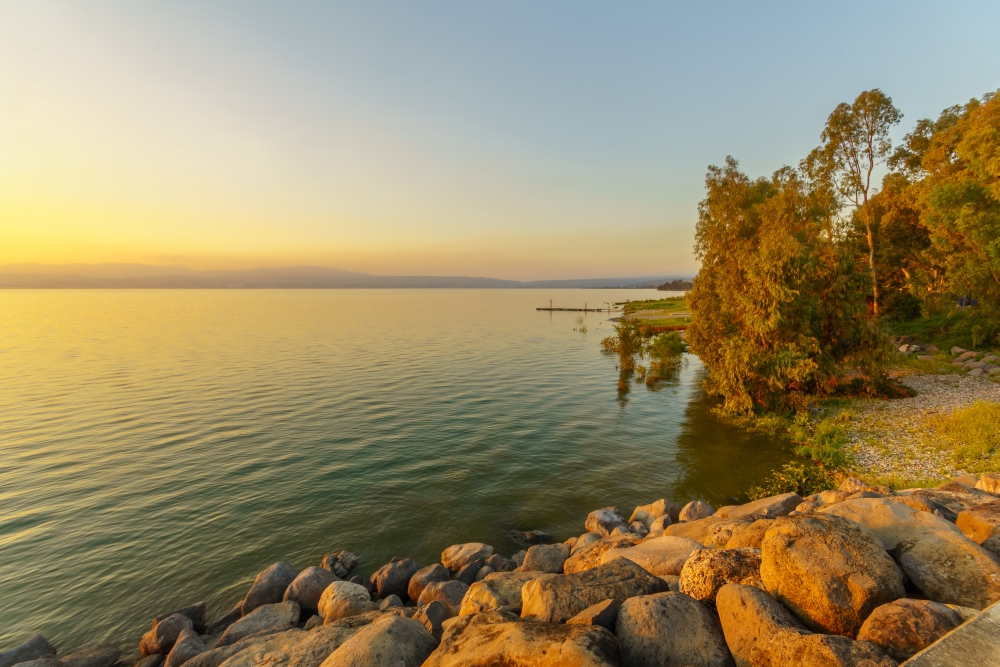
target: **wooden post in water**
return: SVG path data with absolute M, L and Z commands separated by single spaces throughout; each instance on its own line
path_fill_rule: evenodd
M 553 302 L 551 298 L 550 300 L 550 306 L 549 308 L 551 311 L 552 307 Z

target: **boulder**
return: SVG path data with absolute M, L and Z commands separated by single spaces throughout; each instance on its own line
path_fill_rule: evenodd
M 440 641 L 443 632 L 444 622 L 454 616 L 450 607 L 440 600 L 435 600 L 418 608 L 412 618 L 422 623 L 432 635 L 436 641 Z
M 259 606 L 253 611 L 231 625 L 218 640 L 216 647 L 226 646 L 252 634 L 279 632 L 295 626 L 298 622 L 300 614 L 299 604 L 291 600 L 279 603 Z
M 119 658 L 122 652 L 115 644 L 103 644 L 88 647 L 63 656 L 59 657 L 60 662 L 67 667 L 111 667 Z M 185 636 L 185 634 L 190 634 L 197 638 L 197 634 L 192 630 L 183 630 L 171 652 L 177 649 L 177 646 Z
M 596 541 L 587 545 L 582 549 L 573 552 L 563 565 L 563 573 L 572 574 L 584 571 L 600 565 L 602 556 L 607 550 L 619 548 L 628 548 L 641 542 L 642 538 L 632 534 L 614 536 Z
M 898 568 L 872 533 L 855 523 L 837 516 L 814 514 L 776 519 L 773 526 L 766 532 L 762 545 L 761 578 L 768 592 L 811 628 L 845 636 L 854 636 L 864 620 L 876 607 L 904 596 L 903 582 Z
M 760 577 L 761 557 L 761 549 L 741 548 L 739 549 L 701 550 L 694 552 L 685 564 L 680 574 L 680 591 L 704 603 L 714 605 L 717 593 L 725 584 L 741 584 L 760 588 L 764 587 Z
M 718 620 L 712 612 L 691 597 L 680 593 L 666 592 L 657 594 L 633 597 L 621 604 L 616 623 L 616 635 L 621 645 L 623 664 L 632 667 L 658 667 L 662 665 L 675 665 L 691 667 L 728 667 L 734 665 Z
M 1000 536 L 995 536 L 986 539 L 980 546 L 994 555 L 1000 558 Z
M 508 611 L 519 615 L 522 608 L 522 589 L 524 584 L 538 576 L 538 573 L 510 572 L 489 574 L 483 581 L 475 582 L 469 589 L 462 601 L 459 614 L 464 615 L 490 611 Z
M 923 497 L 943 508 L 955 516 L 962 511 L 974 505 L 996 499 L 996 497 L 984 491 L 971 488 L 953 482 L 949 482 L 932 489 L 916 489 L 899 491 L 898 495 Z
M 708 533 L 703 544 L 706 546 L 714 548 L 724 548 L 733 535 L 749 527 L 756 520 L 751 516 L 742 516 L 737 518 L 726 519 L 720 518 L 708 528 Z
M 165 662 L 164 667 L 179 667 L 198 655 L 206 651 L 207 647 L 196 632 L 192 629 L 185 629 L 181 633 L 170 652 L 167 656 Z M 255 612 L 264 608 L 260 607 Z M 103 667 L 110 667 L 106 665 Z
M 334 604 L 340 600 L 345 599 L 353 599 L 359 602 L 369 602 L 371 599 L 368 590 L 364 587 L 356 583 L 341 581 L 337 581 L 329 585 L 324 591 L 318 604 L 319 615 L 328 618 L 331 614 Z
M 719 589 L 716 598 L 716 606 L 726 642 L 732 654 L 737 667 L 751 667 L 750 657 L 753 649 L 757 642 L 771 635 L 781 628 L 802 628 L 798 620 L 779 603 L 764 591 L 756 587 L 737 584 L 726 584 Z
M 55 656 L 57 650 L 41 635 L 35 635 L 26 641 L 6 651 L 0 653 L 0 667 L 11 667 L 16 664 L 33 660 L 46 656 Z
M 614 529 L 620 526 L 627 527 L 628 524 L 622 516 L 617 508 L 613 507 L 607 507 L 590 512 L 585 523 L 585 527 L 588 532 L 596 533 L 604 537 L 609 537 Z
M 862 481 L 856 478 L 846 478 L 840 485 L 838 490 L 842 491 L 848 494 L 852 494 L 860 492 L 867 492 L 887 495 L 891 493 L 890 488 L 883 486 L 877 486 L 869 485 Z
M 407 590 L 410 579 L 420 568 L 418 564 L 411 559 L 407 558 L 395 559 L 383 566 L 371 576 L 370 582 L 374 584 L 378 597 L 383 598 L 389 595 L 396 595 L 402 599 L 407 597 Z
M 514 570 L 518 565 L 511 560 L 499 554 L 494 554 L 483 561 L 484 567 L 490 567 L 497 572 L 508 572 Z
M 600 626 L 571 625 L 520 622 L 510 615 L 499 611 L 461 617 L 447 627 L 438 648 L 428 658 L 422 667 L 484 667 L 488 665 L 518 667 L 618 667 L 620 663 L 620 650 L 615 636 Z
M 422 568 L 417 571 L 410 579 L 408 583 L 407 592 L 410 599 L 415 601 L 419 599 L 421 593 L 428 584 L 435 582 L 442 582 L 451 580 L 451 574 L 447 568 L 440 564 L 436 564 Z
M 520 569 L 525 572 L 530 571 L 559 574 L 563 572 L 563 565 L 569 557 L 571 549 L 568 544 L 553 544 L 549 545 L 535 545 L 528 549 Z
M 63 663 L 54 656 L 43 656 L 29 661 L 18 663 L 18 667 L 64 667 Z
M 188 617 L 192 622 L 194 631 L 201 633 L 205 631 L 206 603 L 203 601 L 194 604 L 167 612 L 156 617 L 153 621 L 157 622 L 173 614 L 180 614 Z
M 379 602 L 379 610 L 385 611 L 386 610 L 398 607 L 402 607 L 404 606 L 402 601 L 399 597 L 394 595 L 391 595 Z
M 427 585 L 423 590 L 417 602 L 418 605 L 426 605 L 433 601 L 438 600 L 446 604 L 456 614 L 461 607 L 463 599 L 469 590 L 469 586 L 463 582 L 456 580 L 444 582 L 433 582 Z
M 572 555 L 582 550 L 592 543 L 599 541 L 603 539 L 600 534 L 587 532 L 578 537 L 571 549 L 571 555 Z
M 513 564 L 515 569 L 521 565 L 526 554 L 526 550 L 520 550 L 511 556 L 510 560 Z
M 330 571 L 319 567 L 311 566 L 300 572 L 288 586 L 283 595 L 283 601 L 296 601 L 302 609 L 312 613 L 317 611 L 319 600 L 326 588 L 332 583 L 341 580 Z
M 629 524 L 635 521 L 640 521 L 652 530 L 652 525 L 654 521 L 663 517 L 669 517 L 668 525 L 679 517 L 681 507 L 678 505 L 665 499 L 660 499 L 648 505 L 637 506 L 628 520 Z
M 641 537 L 647 536 L 650 532 L 649 528 L 646 525 L 639 521 L 634 521 L 629 526 L 629 532 L 633 533 Z
M 610 598 L 620 603 L 631 597 L 664 591 L 667 587 L 665 582 L 627 559 L 620 558 L 586 571 L 569 575 L 545 574 L 524 584 L 522 591 L 522 608 L 521 617 L 527 620 L 562 623 L 594 604 Z
M 285 591 L 295 578 L 297 574 L 291 564 L 286 561 L 282 561 L 273 564 L 257 575 L 251 588 L 244 599 L 241 610 L 244 617 L 259 606 L 281 602 Z
M 956 519 L 956 525 L 958 529 L 977 544 L 981 544 L 991 537 L 1000 536 L 1000 499 L 971 506 L 959 513 Z
M 552 536 L 544 531 L 538 530 L 525 531 L 511 530 L 509 533 L 511 540 L 517 544 L 524 546 L 539 544 L 551 540 Z
M 474 561 L 484 561 L 493 555 L 494 551 L 492 546 L 481 543 L 467 543 L 463 544 L 452 545 L 443 551 L 441 559 L 442 564 L 452 572 L 457 572 L 463 567 Z
M 329 571 L 338 577 L 344 579 L 348 574 L 358 563 L 358 557 L 351 551 L 343 551 L 331 552 L 326 554 L 321 561 L 320 567 Z
M 321 620 L 325 623 L 328 623 L 364 615 L 380 609 L 380 603 L 373 601 L 363 601 L 356 598 L 340 598 L 328 603 L 324 605 L 324 615 Z
M 792 628 L 782 628 L 773 633 L 760 639 L 752 648 L 750 662 L 755 667 L 897 667 L 897 662 L 884 654 L 879 648 L 869 642 L 857 642 L 842 636 L 810 633 Z
M 454 575 L 454 579 L 469 585 L 474 582 L 479 570 L 482 568 L 483 560 L 478 560 L 467 564 L 458 570 Z
M 977 483 L 974 488 L 995 495 L 1000 495 L 1000 474 L 991 474 L 987 473 L 981 475 Z
M 612 599 L 608 599 L 601 602 L 594 604 L 572 617 L 566 621 L 566 625 L 596 625 L 614 632 L 618 612 L 620 607 L 619 603 Z
M 152 629 L 144 634 L 140 643 L 140 652 L 143 657 L 156 653 L 166 655 L 170 651 L 181 632 L 185 629 L 193 629 L 193 624 L 190 618 L 181 614 L 173 614 L 159 621 L 154 620 Z
M 937 531 L 899 544 L 895 552 L 900 565 L 913 584 L 928 598 L 940 603 L 953 604 L 982 609 L 991 603 L 1000 599 L 1000 559 L 958 532 Z
M 479 581 L 483 580 L 487 576 L 495 572 L 494 568 L 488 566 L 484 566 L 477 571 L 474 581 Z
M 133 667 L 161 667 L 165 661 L 165 656 L 161 654 L 153 654 L 140 659 L 134 663 Z M 116 663 L 116 667 L 129 667 L 129 665 L 123 660 Z M 134 657 L 129 660 L 135 660 Z
M 803 500 L 797 493 L 787 493 L 780 495 L 765 498 L 735 507 L 721 509 L 714 515 L 723 518 L 736 518 L 746 516 L 750 516 L 758 518 L 775 518 L 786 515 L 795 509 Z
M 690 502 L 682 508 L 679 514 L 679 522 L 685 522 L 694 521 L 712 516 L 714 512 L 714 508 L 706 502 L 700 500 L 696 500 Z
M 680 574 L 684 564 L 693 553 L 703 548 L 700 544 L 685 538 L 669 536 L 664 536 L 647 539 L 632 547 L 608 549 L 601 554 L 599 563 L 604 564 L 610 562 L 617 558 L 625 558 L 637 564 L 650 573 L 659 576 Z
M 420 667 L 435 648 L 437 642 L 422 623 L 413 619 L 396 616 L 390 616 L 380 619 L 360 629 L 329 655 L 320 667 Z
M 903 661 L 925 648 L 955 628 L 963 622 L 960 615 L 946 606 L 929 600 L 916 600 L 903 598 L 881 606 L 875 609 L 862 626 L 856 638 L 860 641 L 868 641 L 878 646 L 888 655 L 898 661 Z
M 653 520 L 649 526 L 651 535 L 661 534 L 665 531 L 667 527 L 675 523 L 671 516 L 667 515 L 664 515 Z
M 765 534 L 768 529 L 773 523 L 773 519 L 757 519 L 753 523 L 734 529 L 724 548 L 728 549 L 743 548 L 760 548 Z
M 665 528 L 664 534 L 668 536 L 684 537 L 704 545 L 708 543 L 712 530 L 715 525 L 728 520 L 717 517 L 711 516 L 703 519 L 673 524 Z
M 234 622 L 238 620 L 242 617 L 242 600 L 234 608 L 215 619 L 209 624 L 205 634 L 212 635 L 216 635 L 220 634 Z
M 818 509 L 818 513 L 822 515 L 840 516 L 864 527 L 878 538 L 886 550 L 892 551 L 903 541 L 920 537 L 929 533 L 942 531 L 960 534 L 960 530 L 953 524 L 931 513 L 919 511 L 892 498 L 865 498 L 845 501 Z
M 241 667 L 318 667 L 331 653 L 356 632 L 357 628 L 371 621 L 360 624 L 344 622 L 322 625 L 309 632 L 295 629 L 263 636 L 250 636 L 230 646 L 205 652 L 190 660 L 185 667 Z M 221 651 L 224 657 L 211 655 Z

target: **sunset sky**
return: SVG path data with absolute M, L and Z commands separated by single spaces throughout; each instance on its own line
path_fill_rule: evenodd
M 694 273 L 697 268 L 691 249 L 705 169 L 731 154 L 757 176 L 798 160 L 818 143 L 823 121 L 835 105 L 875 86 L 886 91 L 905 115 L 898 138 L 920 118 L 1000 87 L 1000 2 L 689 3 L 533 2 L 64 2 L 0 0 L 0 263 L 134 262 L 183 265 L 198 269 L 311 264 L 384 274 L 455 274 L 527 279 Z

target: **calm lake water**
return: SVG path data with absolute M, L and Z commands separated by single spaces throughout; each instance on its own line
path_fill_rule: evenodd
M 347 548 L 358 553 L 365 576 L 397 554 L 430 565 L 448 544 L 487 541 L 509 556 L 519 548 L 507 536 L 509 529 L 543 529 L 561 540 L 580 533 L 588 510 L 614 504 L 625 512 L 661 497 L 719 503 L 790 457 L 780 445 L 718 424 L 699 385 L 704 368 L 691 356 L 676 377 L 653 392 L 638 384 L 624 397 L 616 390 L 615 358 L 601 355 L 598 340 L 612 332 L 606 314 L 587 314 L 588 333 L 574 332 L 576 314 L 535 312 L 552 298 L 563 307 L 664 295 L 651 290 L 451 290 L 123 291 L 0 291 L 0 651 L 40 631 L 62 650 L 108 640 L 132 653 L 151 616 L 204 598 L 212 616 L 236 604 L 262 567 L 284 558 L 300 569 L 317 563 L 325 552 Z

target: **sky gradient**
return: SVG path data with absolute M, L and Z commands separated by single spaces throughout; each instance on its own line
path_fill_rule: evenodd
M 879 86 L 905 114 L 897 139 L 917 120 L 1000 87 L 1000 50 L 995 46 L 1000 2 L 682 3 L 508 2 L 205 3 L 29 2 L 0 0 L 0 263 L 135 262 L 184 265 L 199 269 L 312 264 L 383 274 L 479 275 L 517 280 L 692 273 L 698 269 L 691 250 L 706 167 L 733 155 L 752 176 L 796 162 L 818 143 L 823 121 L 836 104 Z

